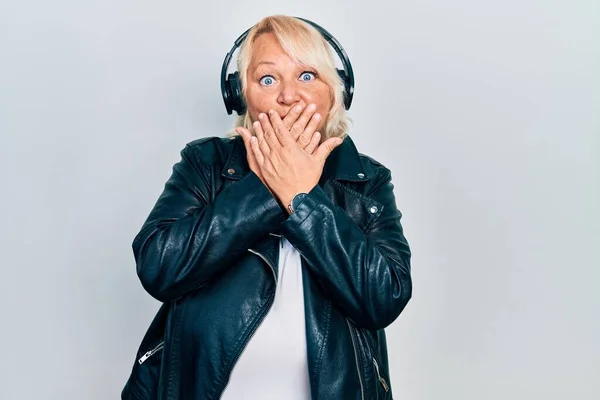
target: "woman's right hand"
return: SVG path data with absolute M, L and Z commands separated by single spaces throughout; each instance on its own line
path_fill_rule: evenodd
M 318 147 L 320 143 L 321 137 L 319 132 L 315 132 L 319 121 L 311 117 L 315 114 L 315 109 L 309 110 L 304 102 L 300 100 L 288 113 L 283 120 L 284 125 L 289 128 L 289 130 L 295 140 L 308 154 L 312 154 Z M 237 127 L 235 131 L 242 136 L 246 150 L 249 167 L 261 180 L 266 185 L 251 147 L 250 140 L 254 134 L 244 127 Z M 255 131 L 257 123 L 260 130 L 260 122 L 254 121 Z

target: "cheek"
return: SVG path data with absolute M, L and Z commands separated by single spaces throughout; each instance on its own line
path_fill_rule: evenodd
M 318 112 L 322 114 L 322 116 L 325 116 L 330 112 L 332 104 L 331 103 L 331 97 L 327 94 L 325 94 L 315 99 L 315 101 L 318 107 Z
M 251 95 L 253 94 L 247 93 L 246 104 L 247 110 L 253 122 L 254 121 L 256 120 L 258 115 L 258 110 L 260 109 L 260 105 L 256 96 Z
M 329 113 L 331 110 L 332 102 L 332 98 L 329 92 L 329 87 L 319 92 L 318 98 L 314 98 L 318 107 L 317 110 L 321 115 L 322 117 L 318 125 L 318 130 L 321 131 L 324 127 L 329 117 Z
M 328 113 L 331 107 L 332 98 L 330 92 L 329 87 L 324 84 L 314 92 L 314 99 L 318 106 L 319 110 L 321 110 L 324 114 Z
M 269 95 L 265 93 L 259 94 L 256 92 L 248 89 L 247 96 L 247 108 L 254 121 L 257 119 L 258 113 L 263 112 L 267 112 L 271 108 L 273 108 L 273 101 L 271 100 Z

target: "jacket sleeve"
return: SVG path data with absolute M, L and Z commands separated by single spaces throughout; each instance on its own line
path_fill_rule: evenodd
M 342 312 L 357 325 L 369 329 L 383 329 L 392 323 L 405 307 L 412 295 L 412 284 L 410 274 L 410 261 L 411 253 L 400 222 L 401 213 L 397 208 L 389 169 L 385 169 L 377 178 L 367 199 L 368 207 L 376 206 L 379 213 L 373 222 L 363 232 L 349 216 L 345 210 L 333 204 L 320 187 L 316 185 L 298 206 L 296 212 L 290 215 L 282 224 L 282 233 L 298 250 L 325 291 Z
M 164 302 L 171 301 L 203 286 L 213 277 L 222 272 L 249 248 L 254 241 L 278 228 L 286 215 L 271 193 L 254 172 L 250 172 L 214 197 L 212 182 L 222 178 L 211 176 L 212 166 L 202 164 L 194 153 L 193 148 L 188 145 L 181 152 L 181 160 L 174 165 L 172 174 L 166 183 L 164 189 L 139 233 L 135 238 L 132 245 L 139 279 L 148 293 L 158 300 Z

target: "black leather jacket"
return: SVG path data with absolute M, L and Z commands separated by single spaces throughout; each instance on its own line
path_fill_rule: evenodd
M 392 399 L 384 328 L 396 319 L 411 298 L 410 251 L 400 223 L 401 214 L 396 206 L 390 170 L 371 158 L 358 153 L 349 135 L 328 157 L 320 180 L 289 217 L 259 178 L 248 167 L 243 140 L 239 136 L 232 138 L 207 137 L 190 143 L 181 152 L 182 159 L 173 168 L 173 172 L 157 202 L 133 243 L 138 275 L 144 288 L 163 304 L 141 343 L 133 369 L 122 393 L 122 399 L 159 400 L 218 399 L 226 386 L 233 366 L 273 302 L 278 271 L 279 235 L 283 235 L 301 253 L 303 278 L 308 365 L 312 400 Z

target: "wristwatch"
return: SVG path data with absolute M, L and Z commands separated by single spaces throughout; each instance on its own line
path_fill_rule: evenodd
M 297 193 L 292 199 L 289 205 L 288 204 L 288 208 L 292 214 L 293 214 L 299 205 L 307 195 L 307 193 Z

